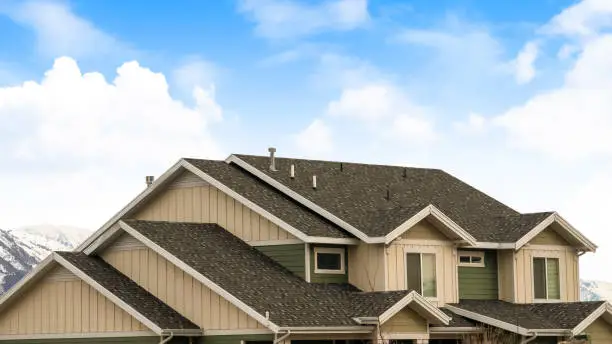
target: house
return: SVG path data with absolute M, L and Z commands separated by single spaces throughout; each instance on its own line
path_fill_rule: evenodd
M 605 302 L 579 302 L 579 258 L 584 253 L 595 252 L 597 246 L 555 212 L 522 214 L 441 170 L 282 158 L 271 156 L 230 155 L 225 161 L 182 159 L 156 180 L 147 177 L 148 187 L 73 252 L 55 252 L 0 299 L 0 341 L 11 343 L 216 343 L 350 344 L 362 342 L 397 343 L 495 343 L 496 338 L 522 343 L 554 343 L 579 339 L 593 344 L 612 343 L 612 306 Z

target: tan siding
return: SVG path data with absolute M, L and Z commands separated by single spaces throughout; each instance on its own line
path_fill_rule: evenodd
M 382 327 L 383 333 L 428 333 L 428 327 L 427 320 L 422 317 L 416 312 L 409 308 L 404 308 L 390 319 L 383 324 Z
M 436 240 L 449 240 L 447 237 L 431 224 L 426 221 L 422 221 L 417 224 L 401 235 L 401 239 L 413 239 Z
M 407 252 L 426 253 L 434 253 L 436 257 L 437 299 L 438 306 L 442 306 L 446 303 L 451 303 L 458 302 L 458 286 L 457 275 L 456 250 L 450 241 L 425 241 L 401 239 L 395 241 L 387 247 L 387 253 L 385 256 L 387 260 L 387 290 L 402 290 L 406 288 L 406 274 L 405 257 Z
M 385 291 L 385 266 L 384 261 L 385 257 L 384 246 L 381 244 L 377 245 L 361 243 L 356 246 L 349 246 L 348 251 L 348 274 L 349 282 L 359 288 L 365 291 Z
M 295 239 L 295 237 L 234 199 L 214 187 L 207 184 L 198 185 L 190 184 L 171 184 L 169 188 L 155 197 L 134 214 L 134 218 L 143 220 L 212 223 L 218 224 L 246 242 Z
M 552 246 L 544 248 L 539 248 L 535 247 L 526 247 L 516 252 L 516 274 L 515 287 L 517 291 L 517 303 L 530 303 L 534 301 L 533 296 L 533 257 L 550 257 L 559 259 L 561 301 L 566 302 L 570 302 L 579 301 L 578 255 L 572 248 L 561 246 Z
M 144 248 L 138 248 L 131 251 L 116 250 L 111 247 L 101 254 L 102 258 L 121 272 L 132 279 L 141 286 L 193 322 L 203 328 L 225 330 L 243 328 L 254 329 L 265 328 L 256 321 L 223 298 L 170 262 L 150 249 Z M 248 324 L 241 324 L 240 320 L 252 319 Z M 129 235 L 124 233 L 120 238 Z
M 513 250 L 498 250 L 498 267 L 499 289 L 499 299 L 509 302 L 514 302 L 514 254 Z
M 590 340 L 589 344 L 607 344 L 612 343 L 612 325 L 608 323 L 604 320 L 600 318 L 591 324 L 585 331 L 586 334 L 588 334 Z
M 111 303 L 108 299 L 65 269 L 61 268 L 52 271 L 6 309 L 2 313 L 0 317 L 0 335 L 7 335 L 24 334 L 22 335 L 39 334 L 70 333 L 103 332 L 138 331 L 149 331 L 144 325 L 123 311 L 130 324 L 126 327 L 94 322 L 90 324 L 89 319 L 97 319 L 99 312 L 96 306 L 99 299 Z
M 529 242 L 529 244 L 536 245 L 551 245 L 568 246 L 572 246 L 567 241 L 553 230 L 551 228 L 547 228 L 541 232 Z

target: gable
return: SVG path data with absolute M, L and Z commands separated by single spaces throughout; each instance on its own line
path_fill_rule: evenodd
M 254 329 L 265 329 L 265 327 L 244 312 L 160 255 L 143 245 L 142 247 L 130 249 L 117 249 L 112 246 L 108 247 L 100 254 L 101 258 L 149 292 L 174 309 L 183 316 L 204 329 L 209 330 Z M 125 233 L 120 236 L 118 241 L 128 241 L 137 240 L 130 235 Z
M 246 242 L 271 241 L 294 239 L 298 239 L 267 219 L 203 180 L 189 171 L 185 171 L 176 178 L 168 187 L 161 191 L 130 217 L 141 220 L 180 222 L 214 223 L 219 225 Z
M 422 317 L 416 312 L 409 307 L 405 307 L 382 325 L 383 332 L 390 333 L 424 333 L 428 332 L 428 324 L 426 319 Z
M 593 322 L 583 333 L 587 334 L 591 344 L 606 344 L 612 342 L 612 325 L 605 321 L 604 319 L 600 318 Z
M 548 227 L 532 239 L 528 244 L 539 245 L 550 245 L 567 246 L 571 246 L 571 244 L 550 227 Z
M 22 295 L 0 313 L 0 335 L 23 335 L 77 333 L 122 332 L 149 331 L 143 324 L 66 269 L 62 267 L 56 267 L 48 272 Z
M 432 240 L 442 240 L 447 241 L 450 239 L 437 229 L 433 224 L 426 220 L 422 220 L 402 234 L 400 238 L 403 239 L 409 239 Z

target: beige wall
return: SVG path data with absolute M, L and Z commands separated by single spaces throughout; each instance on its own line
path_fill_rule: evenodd
M 547 228 L 541 232 L 528 243 L 534 245 L 550 245 L 567 246 L 571 246 L 567 241 L 553 230 L 551 228 Z
M 131 217 L 143 220 L 185 222 L 216 223 L 245 241 L 253 243 L 260 241 L 295 239 L 295 237 L 216 188 L 208 184 L 190 172 L 186 172 L 180 176 L 165 190 L 142 207 Z
M 437 301 L 438 306 L 442 306 L 446 303 L 451 303 L 458 302 L 458 289 L 456 251 L 452 242 L 447 240 L 433 225 L 426 221 L 422 221 L 406 233 L 399 239 L 390 244 L 386 249 L 386 268 L 387 290 L 402 290 L 406 288 L 406 272 L 405 259 L 406 253 L 412 252 L 429 253 L 434 253 L 436 257 Z
M 509 302 L 514 302 L 514 250 L 497 250 L 498 258 L 498 282 L 499 299 Z
M 561 301 L 568 302 L 579 301 L 578 257 L 576 251 L 570 247 L 560 246 L 541 246 L 533 245 L 521 249 L 515 253 L 516 265 L 516 275 L 514 287 L 516 291 L 516 302 L 521 303 L 530 303 L 534 301 L 533 296 L 533 257 L 547 257 L 559 259 L 560 275 L 560 283 Z
M 604 320 L 600 318 L 591 324 L 584 332 L 589 336 L 590 344 L 607 344 L 612 343 L 612 325 L 608 323 Z
M 0 319 L 0 335 L 21 335 L 71 333 L 149 331 L 143 324 L 114 304 L 104 296 L 64 268 L 56 268 L 48 273 L 43 279 L 38 281 L 15 302 L 2 312 Z
M 348 274 L 349 282 L 360 289 L 366 291 L 382 291 L 386 290 L 385 283 L 385 254 L 384 245 L 380 244 L 371 244 L 361 243 L 358 245 L 348 247 Z
M 411 309 L 406 307 L 395 315 L 381 326 L 383 334 L 387 333 L 428 333 L 428 325 L 427 320 L 422 317 L 417 313 Z
M 201 283 L 167 260 L 153 251 L 143 246 L 137 246 L 134 238 L 125 233 L 117 240 L 117 245 L 113 244 L 101 254 L 102 258 L 121 272 L 203 329 L 211 330 L 224 329 L 260 329 L 265 328 L 255 320 Z

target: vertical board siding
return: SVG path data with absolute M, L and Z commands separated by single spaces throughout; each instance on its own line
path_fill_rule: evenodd
M 111 247 L 100 255 L 104 260 L 191 321 L 204 329 L 261 329 L 265 327 L 252 318 L 182 270 L 155 252 L 147 248 L 139 248 L 131 250 L 116 250 Z M 129 235 L 125 232 L 122 236 Z
M 485 267 L 475 267 L 459 266 L 458 269 L 459 291 L 459 299 L 497 300 L 499 295 L 498 286 L 498 270 L 497 251 L 487 250 L 484 257 Z
M 516 265 L 516 274 L 515 283 L 517 303 L 530 303 L 534 302 L 533 280 L 533 257 L 538 257 L 559 258 L 559 274 L 561 301 L 566 302 L 572 302 L 579 301 L 578 256 L 574 249 L 563 246 L 551 246 L 545 249 L 526 247 L 515 253 Z
M 436 228 L 432 224 L 426 220 L 425 220 L 418 223 L 409 229 L 401 235 L 400 239 L 411 239 L 434 240 L 440 240 L 445 241 L 450 240 Z
M 149 331 L 143 324 L 118 307 L 110 307 L 100 312 L 97 305 L 100 300 L 112 306 L 112 302 L 66 269 L 61 268 L 52 271 L 22 296 L 13 304 L 3 311 L 0 317 L 0 335 L 23 335 L 73 333 L 102 332 Z M 90 321 L 88 320 L 100 317 L 116 317 L 130 320 L 124 324 Z
M 178 183 L 174 182 L 169 187 L 146 204 L 133 215 L 134 219 L 157 221 L 215 223 L 219 225 L 246 242 L 259 241 L 270 241 L 296 239 L 295 237 L 241 203 L 212 186 L 207 184 L 197 185 L 190 183 Z
M 258 250 L 274 260 L 293 273 L 305 279 L 305 244 L 291 244 L 289 245 L 280 245 L 258 246 L 254 247 Z
M 311 282 L 316 283 L 334 283 L 338 284 L 343 283 L 348 283 L 349 278 L 348 277 L 349 269 L 347 255 L 347 251 L 346 246 L 322 245 L 310 245 L 310 274 Z M 315 247 L 340 247 L 344 248 L 344 262 L 345 274 L 329 274 L 315 273 L 315 255 L 314 251 Z
M 498 267 L 499 289 L 499 299 L 505 301 L 510 302 L 514 302 L 514 281 L 514 254 L 513 250 L 498 250 Z
M 382 325 L 382 329 L 383 333 L 428 333 L 428 325 L 427 320 L 422 317 L 416 312 L 409 308 L 404 308 L 390 319 Z
M 158 336 L 126 337 L 113 337 L 101 338 L 99 337 L 87 338 L 85 334 L 82 338 L 72 338 L 50 339 L 26 339 L 2 340 L 2 344 L 85 344 L 105 344 L 109 343 L 120 344 L 157 344 L 160 340 Z M 183 337 L 176 337 L 167 344 L 185 344 L 189 343 L 188 340 Z
M 536 245 L 549 245 L 568 246 L 572 246 L 568 242 L 551 228 L 547 228 L 541 232 L 530 241 L 529 244 Z
M 348 279 L 351 284 L 364 291 L 386 291 L 385 278 L 386 273 L 385 268 L 385 250 L 383 244 L 367 244 L 362 242 L 358 245 L 354 246 L 349 246 L 348 251 L 348 264 L 351 268 L 348 272 Z
M 591 324 L 585 331 L 588 336 L 590 344 L 607 344 L 612 343 L 612 326 L 604 320 L 600 318 Z

